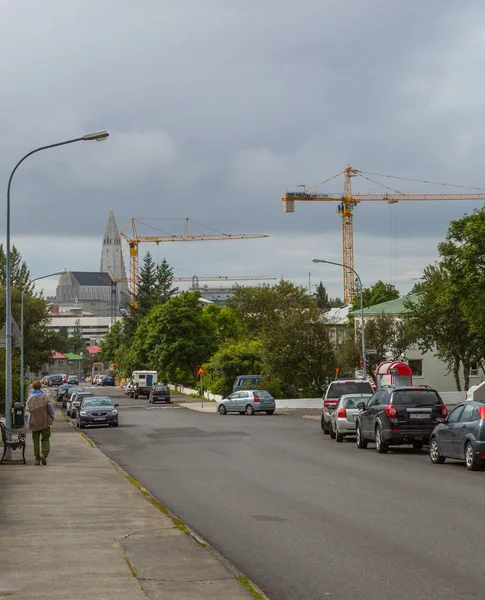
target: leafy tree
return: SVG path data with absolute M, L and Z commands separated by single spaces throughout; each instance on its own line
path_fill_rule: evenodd
M 30 277 L 30 273 L 26 264 L 22 259 L 21 255 L 14 245 L 11 250 L 11 286 L 20 290 L 24 289 L 27 285 L 26 291 L 31 293 L 33 289 L 33 284 L 29 285 Z M 0 286 L 4 288 L 6 287 L 6 253 L 2 243 L 0 244 Z
M 214 353 L 208 362 L 204 365 L 207 373 L 205 380 L 205 386 L 210 389 L 213 393 L 225 396 L 231 393 L 234 382 L 238 375 L 260 374 L 262 370 L 262 345 L 260 341 L 243 339 L 236 342 L 224 344 L 221 348 Z
M 331 308 L 329 298 L 326 289 L 321 281 L 317 287 L 316 294 L 316 303 L 318 308 L 322 310 L 327 311 Z
M 342 299 L 337 297 L 335 298 L 329 298 L 329 304 L 330 308 L 340 308 L 344 306 L 344 303 Z
M 203 313 L 205 318 L 213 321 L 213 325 L 216 331 L 219 345 L 229 341 L 234 341 L 240 338 L 242 334 L 242 331 L 236 315 L 233 310 L 227 307 L 221 307 L 215 304 L 211 304 L 205 308 Z
M 173 287 L 173 270 L 165 259 L 157 266 L 156 283 L 157 288 L 156 292 L 158 299 L 158 303 L 164 304 L 171 298 L 177 294 L 179 288 Z
M 369 288 L 363 288 L 362 294 L 363 304 L 365 308 L 400 298 L 400 293 L 394 285 L 379 280 L 374 285 Z M 357 293 L 354 298 L 352 305 L 352 311 L 360 309 L 360 294 Z
M 217 335 L 213 319 L 204 317 L 204 311 L 199 302 L 200 293 L 185 292 L 171 299 L 164 305 L 154 307 L 145 319 L 142 327 L 137 330 L 134 340 L 134 348 L 142 349 L 146 354 L 148 364 L 172 381 L 178 380 L 182 383 L 195 380 L 198 367 L 208 360 L 217 347 Z

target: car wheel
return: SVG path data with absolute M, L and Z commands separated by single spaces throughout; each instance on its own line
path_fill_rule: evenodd
M 246 407 L 245 412 L 246 415 L 252 416 L 254 414 L 254 410 L 253 408 L 249 403 Z
M 435 464 L 443 464 L 446 460 L 444 456 L 441 455 L 437 438 L 433 438 L 430 443 L 430 450 L 429 450 L 431 462 Z
M 221 404 L 219 407 L 218 411 L 220 415 L 224 415 L 228 412 L 227 411 L 224 405 Z
M 343 442 L 344 436 L 337 431 L 336 432 L 336 436 L 335 438 L 337 443 L 339 443 Z
M 387 453 L 389 449 L 389 444 L 383 442 L 382 437 L 382 430 L 380 425 L 379 424 L 376 428 L 375 437 L 376 451 L 379 453 Z
M 422 449 L 424 444 L 421 442 L 417 442 L 413 443 L 413 448 L 419 450 L 421 450 Z
M 471 442 L 467 442 L 465 449 L 465 462 L 467 469 L 471 471 L 475 471 L 479 469 L 479 465 L 476 460 L 475 457 L 473 446 Z
M 321 427 L 322 429 L 324 434 L 327 435 L 329 434 L 329 432 L 327 424 L 326 424 L 324 419 L 324 415 L 322 413 L 321 420 Z
M 335 439 L 336 438 L 336 434 L 333 427 L 332 422 L 330 422 L 329 429 L 329 434 L 331 439 Z
M 268 415 L 273 415 L 275 411 L 273 410 L 267 410 L 266 413 Z
M 359 423 L 357 423 L 356 428 L 356 439 L 357 447 L 360 449 L 366 449 L 368 444 L 368 442 L 363 439 L 362 434 L 361 428 Z

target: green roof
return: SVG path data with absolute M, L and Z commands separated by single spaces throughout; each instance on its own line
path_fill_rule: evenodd
M 419 294 L 410 294 L 394 300 L 393 300 L 375 305 L 370 307 L 364 308 L 364 315 L 385 314 L 400 314 L 408 311 L 404 305 L 405 300 L 410 300 L 414 302 L 417 302 L 419 298 Z M 350 315 L 359 316 L 361 311 L 359 309 L 349 313 Z
M 83 360 L 83 356 L 77 354 L 71 353 L 66 353 L 65 355 L 67 359 L 72 361 L 76 360 L 81 361 L 79 360 Z

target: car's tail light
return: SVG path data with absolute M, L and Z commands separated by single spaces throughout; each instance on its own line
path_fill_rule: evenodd
M 482 420 L 485 420 L 485 406 L 483 406 L 478 409 L 478 412 Z
M 337 417 L 340 418 L 346 418 L 346 410 L 345 408 L 341 408 L 338 410 Z
M 441 415 L 444 419 L 445 418 L 448 416 L 448 411 L 446 406 L 445 405 L 441 405 Z M 485 418 L 485 417 L 483 417 L 481 418 Z
M 388 417 L 393 418 L 397 417 L 397 410 L 395 406 L 393 405 L 387 405 L 385 410 L 386 414 Z
M 255 395 L 253 395 L 253 401 L 255 402 L 259 402 L 259 397 Z

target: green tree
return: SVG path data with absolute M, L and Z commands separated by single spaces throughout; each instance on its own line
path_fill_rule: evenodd
M 262 368 L 262 345 L 260 341 L 243 339 L 236 342 L 224 344 L 221 348 L 214 353 L 210 359 L 204 366 L 208 376 L 204 380 L 205 387 L 211 390 L 213 393 L 225 396 L 231 393 L 235 379 L 239 375 L 261 374 Z
M 340 308 L 344 306 L 344 303 L 342 299 L 338 297 L 334 298 L 329 298 L 329 304 L 330 308 Z
M 30 273 L 26 264 L 22 259 L 21 255 L 14 245 L 11 250 L 11 286 L 20 290 L 24 289 L 26 286 L 26 291 L 31 293 L 33 289 L 33 284 L 29 285 L 30 277 Z M 6 287 L 6 254 L 2 243 L 0 245 L 0 286 L 4 288 Z
M 173 287 L 173 270 L 169 265 L 165 258 L 157 267 L 156 280 L 156 285 L 157 289 L 156 291 L 158 303 L 164 304 L 171 298 L 177 294 L 179 288 Z
M 369 288 L 363 288 L 362 295 L 364 308 L 365 308 L 400 298 L 400 293 L 394 285 L 379 280 L 374 285 Z M 352 305 L 352 311 L 360 309 L 360 294 L 356 292 Z
M 329 298 L 326 289 L 321 281 L 317 287 L 316 292 L 316 303 L 318 308 L 322 310 L 327 311 L 331 308 Z
M 134 296 L 135 306 L 132 311 L 134 317 L 137 323 L 149 313 L 152 307 L 157 304 L 157 291 L 158 285 L 157 272 L 155 263 L 149 250 L 144 257 L 136 292 Z

